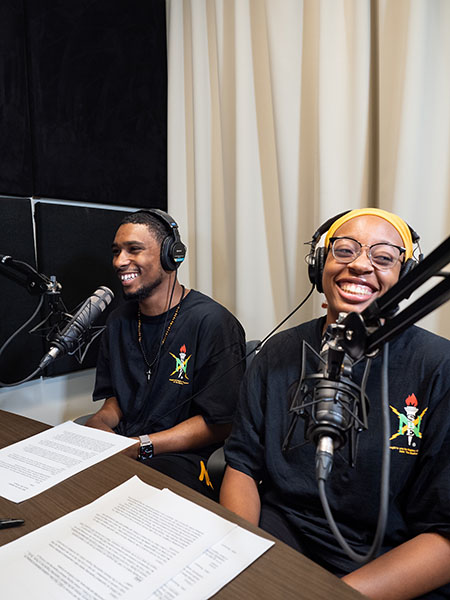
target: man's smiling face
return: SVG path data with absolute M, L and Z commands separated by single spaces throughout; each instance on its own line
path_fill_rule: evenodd
M 151 296 L 163 281 L 166 275 L 161 266 L 160 257 L 160 244 L 145 224 L 138 224 L 128 223 L 120 226 L 117 232 L 112 246 L 113 258 L 113 266 L 122 284 L 122 288 L 125 298 L 141 301 Z
M 398 281 L 401 265 L 400 260 L 392 269 L 381 271 L 373 267 L 367 255 L 367 249 L 363 248 L 361 255 L 351 263 L 346 264 L 338 263 L 330 251 L 328 251 L 323 273 L 323 289 L 328 303 L 327 318 L 327 324 L 335 322 L 340 312 L 361 312 L 376 298 L 383 294 Z M 367 215 L 354 218 L 346 222 L 335 231 L 334 236 L 347 236 L 359 241 L 363 245 L 370 245 L 382 242 L 402 246 L 403 242 L 397 230 L 386 220 L 377 216 Z

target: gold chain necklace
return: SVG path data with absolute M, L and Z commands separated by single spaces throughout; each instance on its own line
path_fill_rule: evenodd
M 141 314 L 140 307 L 138 307 L 138 340 L 142 355 L 146 364 L 147 368 L 146 373 L 147 381 L 150 381 L 152 373 L 152 369 L 159 359 L 161 352 L 162 347 L 165 342 L 173 324 L 174 323 L 179 312 L 184 295 L 185 289 L 182 285 L 182 292 L 180 300 L 177 306 L 173 316 L 163 336 L 159 345 L 158 351 L 153 361 L 150 364 L 145 353 L 142 341 L 142 333 Z

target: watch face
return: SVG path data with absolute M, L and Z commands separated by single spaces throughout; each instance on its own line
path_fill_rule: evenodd
M 143 459 L 148 459 L 153 457 L 153 445 L 154 444 L 151 443 L 143 445 L 140 448 L 140 458 Z

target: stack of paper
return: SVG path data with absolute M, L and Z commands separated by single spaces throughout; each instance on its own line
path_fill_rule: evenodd
M 16 443 L 0 449 L 0 495 L 14 502 L 20 502 L 40 493 L 81 471 L 119 452 L 136 443 L 133 439 L 100 430 L 82 426 L 69 421 L 54 427 Z
M 23 537 L 0 548 L 1 593 L 3 598 L 23 598 L 30 597 L 34 600 L 101 600 L 105 599 L 136 600 L 171 600 L 175 598 L 198 600 L 209 598 L 271 546 L 273 542 L 257 536 L 179 496 L 166 489 L 158 490 L 134 477 L 97 500 Z

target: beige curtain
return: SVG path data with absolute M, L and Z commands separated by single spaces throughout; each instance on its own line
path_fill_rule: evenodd
M 450 0 L 167 0 L 168 47 L 168 205 L 188 246 L 188 261 L 181 267 L 179 279 L 217 299 L 237 315 L 246 329 L 248 338 L 261 338 L 294 308 L 310 288 L 304 260 L 312 234 L 324 220 L 346 209 L 364 206 L 377 206 L 399 213 L 421 236 L 421 248 L 426 255 L 450 234 Z M 419 323 L 450 338 L 450 302 Z M 318 294 L 287 324 L 292 325 L 320 314 L 322 299 Z

